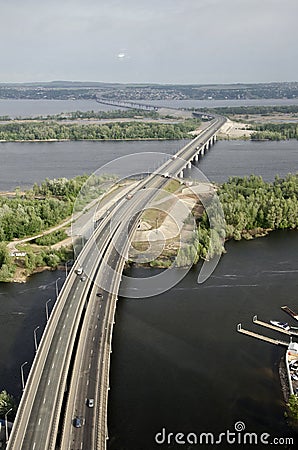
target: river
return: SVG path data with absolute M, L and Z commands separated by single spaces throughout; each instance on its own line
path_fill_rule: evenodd
M 214 273 L 204 285 L 197 285 L 197 269 L 192 270 L 180 284 L 162 295 L 148 299 L 130 299 L 122 298 L 118 305 L 113 343 L 110 401 L 109 406 L 109 450 L 151 450 L 155 448 L 179 448 L 179 446 L 154 446 L 154 437 L 164 426 L 168 432 L 200 433 L 207 432 L 219 433 L 234 429 L 236 421 L 244 421 L 247 432 L 268 433 L 273 437 L 292 435 L 286 424 L 284 417 L 283 399 L 278 374 L 278 364 L 285 350 L 279 347 L 259 341 L 236 332 L 236 326 L 240 321 L 244 327 L 271 336 L 270 330 L 258 330 L 251 323 L 252 315 L 257 314 L 261 320 L 287 320 L 280 307 L 287 304 L 297 308 L 298 268 L 297 264 L 298 236 L 296 232 L 277 232 L 265 238 L 252 241 L 229 242 L 226 253 Z
M 17 185 L 23 188 L 32 186 L 34 182 L 40 182 L 46 178 L 71 177 L 85 173 L 91 173 L 99 167 L 122 156 L 130 154 L 136 155 L 141 152 L 159 152 L 171 154 L 179 150 L 186 141 L 155 141 L 99 142 L 86 141 L 72 142 L 18 142 L 0 143 L 0 190 L 8 191 L 14 190 Z M 298 155 L 298 146 L 296 140 L 276 142 L 228 141 L 218 141 L 215 146 L 200 161 L 198 166 L 211 181 L 222 182 L 230 176 L 242 176 L 254 173 L 261 175 L 267 180 L 273 180 L 276 174 L 285 176 L 297 167 Z M 119 176 L 124 176 L 131 167 L 131 160 L 119 164 L 118 170 Z M 145 168 L 138 164 L 138 160 L 134 157 L 135 169 L 141 171 Z M 195 172 L 187 171 L 188 175 L 195 176 Z M 156 167 L 160 159 L 155 159 Z M 149 165 L 147 169 L 154 169 Z
M 30 99 L 0 99 L 0 116 L 8 115 L 13 118 L 20 117 L 34 117 L 42 115 L 52 115 L 65 112 L 82 111 L 109 111 L 122 108 L 115 106 L 98 103 L 94 100 L 50 100 L 44 99 L 40 100 Z M 251 106 L 298 105 L 298 98 L 292 99 L 276 99 L 220 100 L 149 100 L 137 101 L 137 103 L 151 104 L 160 107 L 183 108 L 192 108 L 240 106 Z
M 21 117 L 32 117 L 53 115 L 65 112 L 82 111 L 107 111 L 114 110 L 116 108 L 108 105 L 100 104 L 94 100 L 50 100 L 42 99 L 44 100 L 24 99 L 0 99 L 0 116 L 5 116 L 7 115 L 12 118 Z
M 122 298 L 118 305 L 113 346 L 109 411 L 109 450 L 150 450 L 161 447 L 154 443 L 154 435 L 164 427 L 169 432 L 224 432 L 228 429 L 233 430 L 235 422 L 243 421 L 248 432 L 268 432 L 272 437 L 293 436 L 286 423 L 277 366 L 285 350 L 236 333 L 236 324 L 241 321 L 245 328 L 252 329 L 251 318 L 255 313 L 263 320 L 287 320 L 280 308 L 284 303 L 297 310 L 297 266 L 298 236 L 296 232 L 276 232 L 264 238 L 252 241 L 228 242 L 227 251 L 211 278 L 201 286 L 196 283 L 197 269 L 193 269 L 176 287 L 160 296 L 147 299 L 134 299 Z M 1 313 L 0 318 L 1 345 L 0 350 L 0 387 L 19 397 L 21 390 L 20 365 L 28 360 L 24 370 L 26 379 L 34 353 L 33 329 L 38 326 L 37 335 L 38 341 L 45 322 L 45 303 L 50 298 L 54 299 L 55 281 L 60 276 L 59 286 L 63 279 L 63 272 L 45 272 L 34 276 L 25 284 L 0 284 Z M 1 187 L 31 183 L 43 179 L 45 174 L 59 176 L 77 173 L 84 158 L 84 171 L 92 170 L 109 155 L 113 158 L 121 146 L 124 155 L 134 147 L 136 152 L 157 145 L 161 151 L 171 152 L 175 143 L 158 142 L 106 143 L 48 143 L 3 144 L 12 165 L 6 165 L 6 173 L 1 167 Z M 223 142 L 218 143 L 207 153 L 198 166 L 212 179 L 222 181 L 231 175 L 243 175 L 253 172 L 260 173 L 267 179 L 273 179 L 276 173 L 283 175 L 291 171 L 297 171 L 297 141 L 277 143 Z M 22 165 L 13 165 L 16 156 L 8 155 L 12 151 L 25 155 Z M 153 274 L 145 269 L 137 274 Z M 81 152 L 90 145 L 90 153 Z M 67 168 L 64 158 L 68 151 Z M 102 157 L 102 148 L 108 153 Z M 181 448 L 173 445 L 166 448 Z M 53 308 L 54 300 L 48 306 Z M 44 145 L 47 151 L 41 152 Z M 80 153 L 85 156 L 77 159 Z M 268 329 L 264 334 L 271 335 Z

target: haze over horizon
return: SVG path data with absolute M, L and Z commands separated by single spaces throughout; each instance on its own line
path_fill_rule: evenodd
M 59 80 L 67 80 L 112 83 L 199 84 L 211 84 L 289 82 L 297 80 L 298 66 L 296 55 L 298 2 L 294 0 L 264 0 L 260 2 L 256 0 L 225 0 L 187 0 L 183 2 L 176 0 L 151 0 L 150 4 L 143 0 L 128 0 L 124 3 L 119 0 L 66 0 L 62 3 L 56 0 L 46 3 L 35 0 L 14 0 L 1 4 L 1 53 L 2 59 L 0 82 L 37 82 Z

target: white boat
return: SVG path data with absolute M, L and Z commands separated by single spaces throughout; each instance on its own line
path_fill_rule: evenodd
M 288 323 L 276 321 L 270 320 L 270 323 L 275 326 L 283 329 L 287 331 L 290 330 L 290 325 L 289 327 Z

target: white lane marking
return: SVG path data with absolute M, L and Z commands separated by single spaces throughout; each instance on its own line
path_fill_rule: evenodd
M 70 309 L 72 306 L 72 302 L 70 305 Z
M 89 379 L 88 378 L 86 384 L 88 387 L 89 383 Z
M 41 422 L 41 418 L 40 416 L 38 423 L 39 426 Z
M 60 335 L 59 341 L 61 341 L 61 337 L 62 338 Z
M 93 343 L 95 339 L 95 338 L 94 336 L 93 339 Z
M 90 353 L 91 353 L 92 356 L 93 352 L 93 350 L 92 348 Z
M 69 315 L 68 313 L 66 317 L 67 317 L 68 319 Z
M 95 329 L 97 329 L 97 323 L 95 326 Z
M 36 443 L 35 441 L 33 445 L 33 450 L 35 449 Z
M 63 326 L 63 330 L 65 327 L 65 323 Z
M 43 403 L 44 405 L 46 401 L 46 398 L 44 396 Z
M 91 362 L 89 365 L 89 370 L 91 366 Z
M 81 447 L 79 448 L 83 449 L 83 442 L 81 442 Z
M 52 370 L 54 368 L 55 364 L 54 362 L 52 365 Z
M 55 353 L 57 354 L 58 353 L 58 349 L 57 348 Z
M 48 385 L 50 385 L 50 381 L 51 381 L 49 378 Z

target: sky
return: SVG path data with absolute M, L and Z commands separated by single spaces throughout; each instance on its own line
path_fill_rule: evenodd
M 298 60 L 297 56 L 298 29 L 297 24 L 298 0 L 109 0 L 0 0 L 0 82 L 19 82 L 60 80 L 132 83 L 197 84 L 249 82 L 298 81 Z

